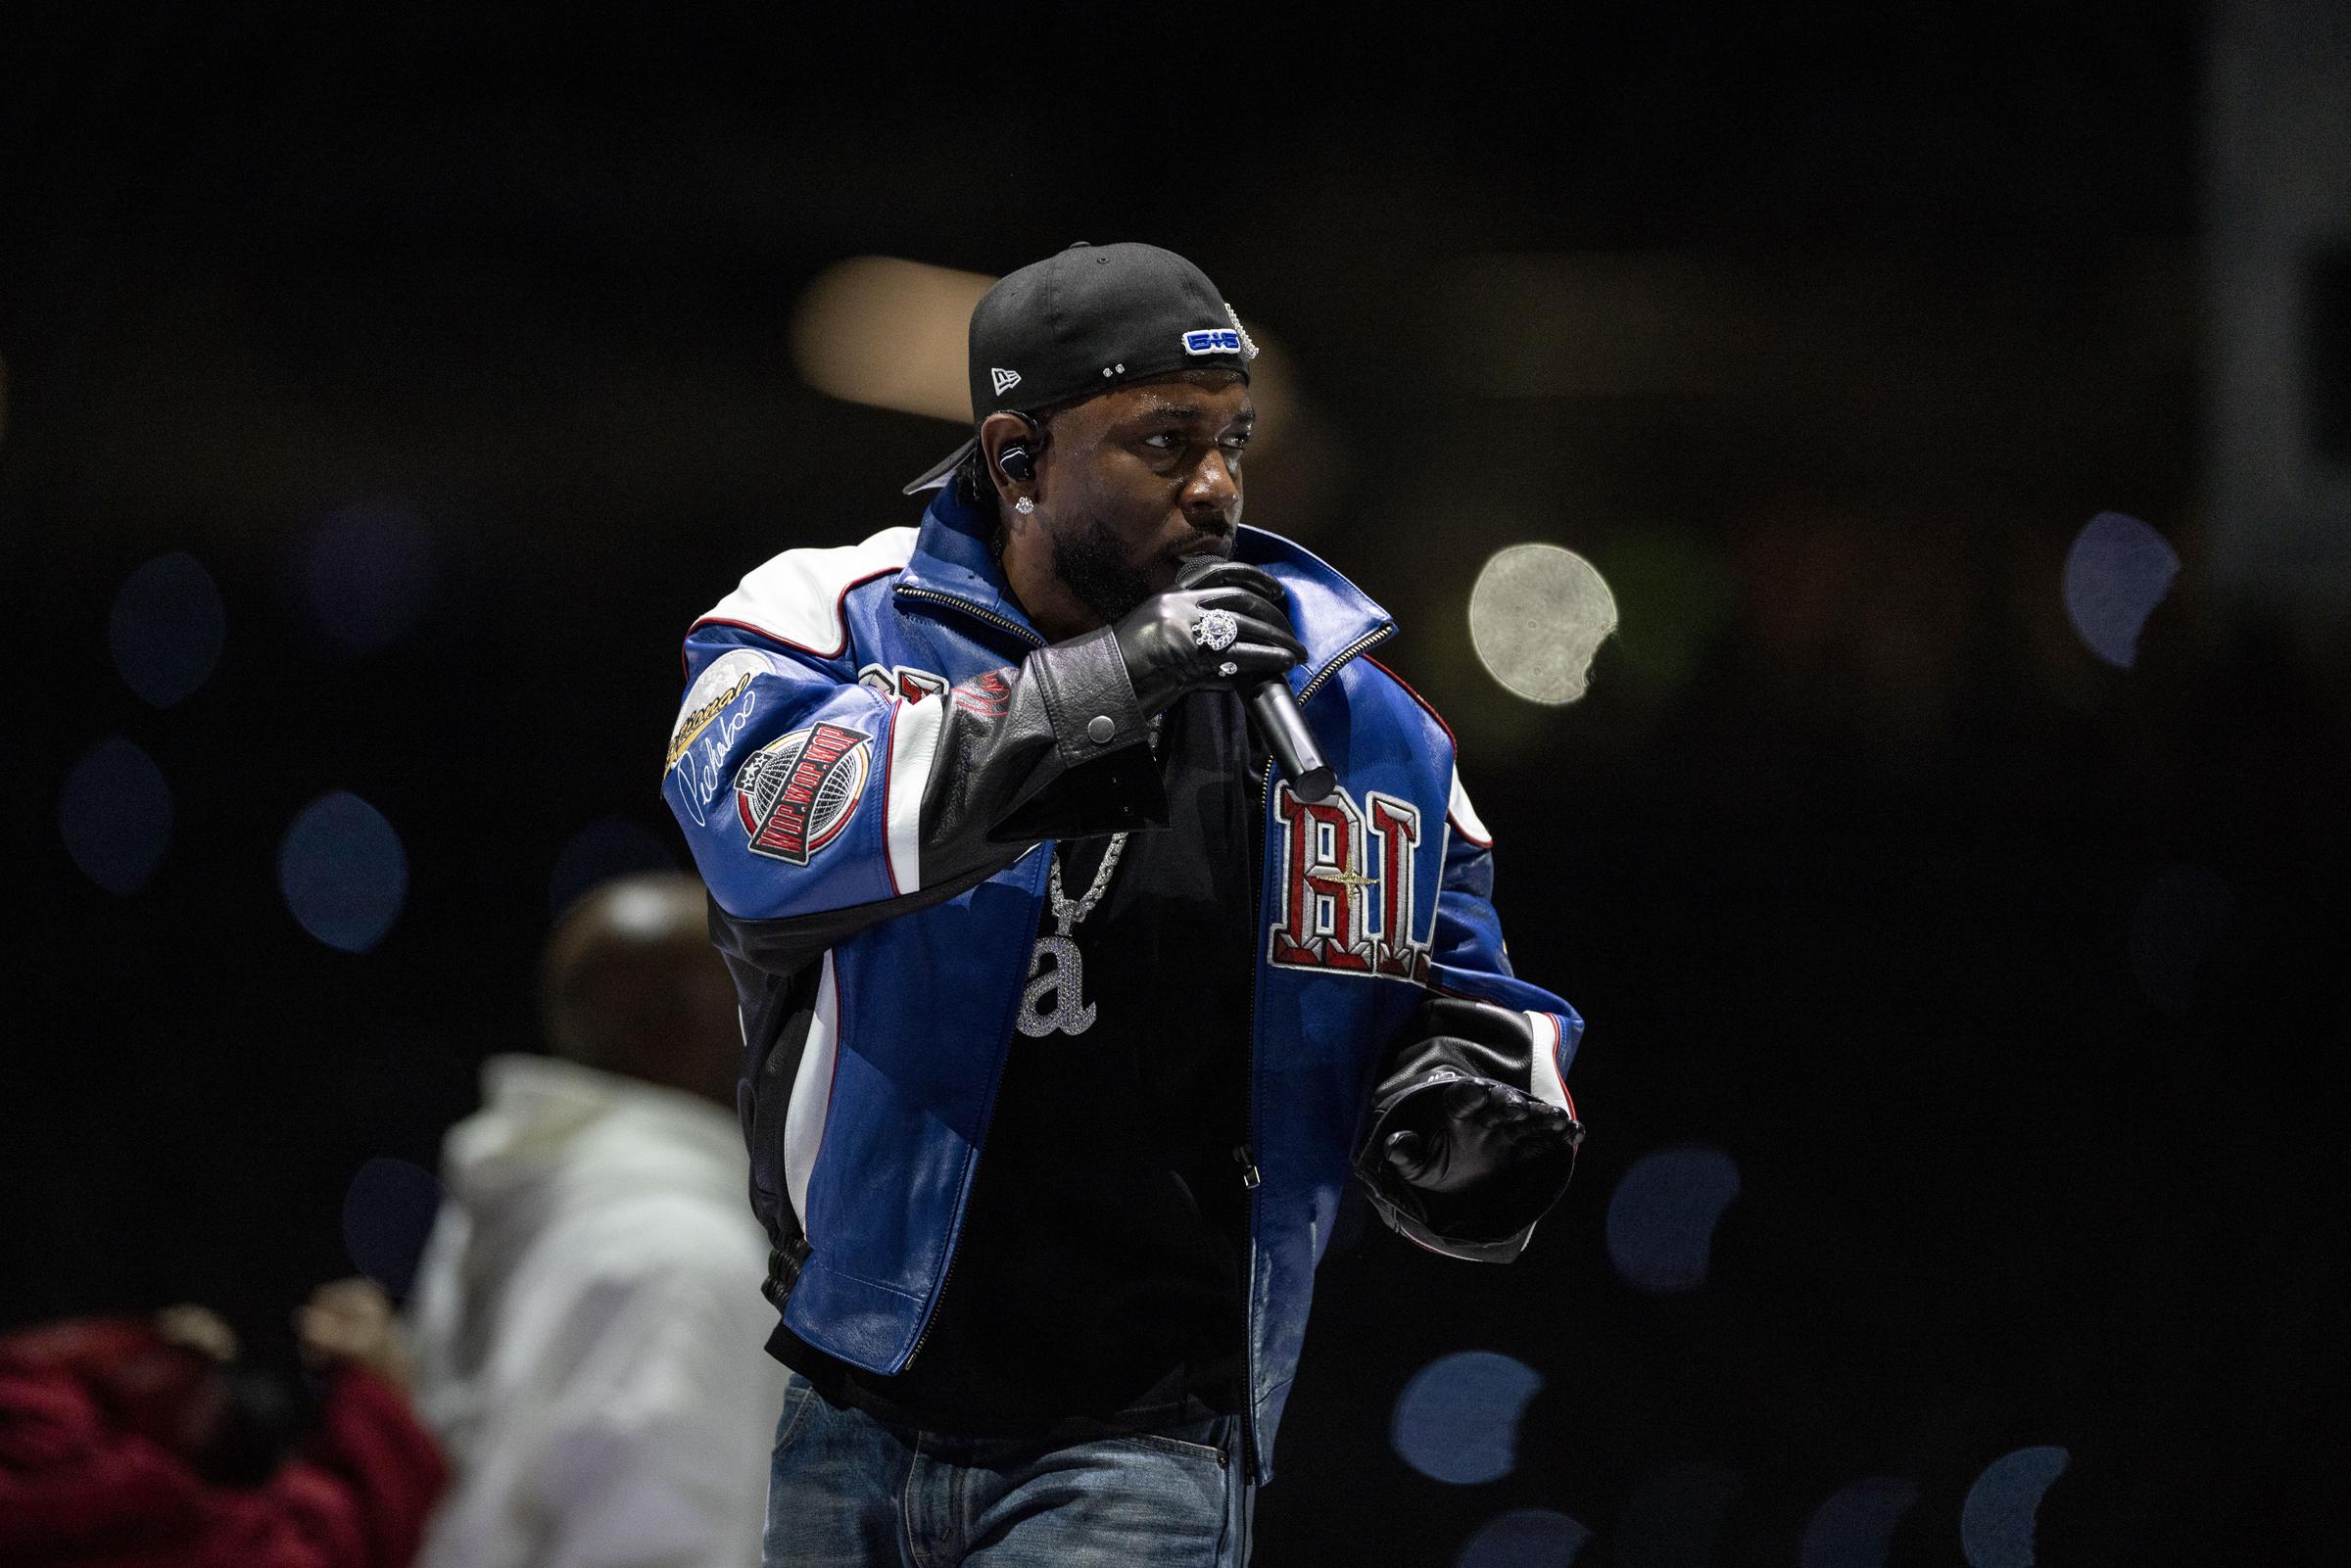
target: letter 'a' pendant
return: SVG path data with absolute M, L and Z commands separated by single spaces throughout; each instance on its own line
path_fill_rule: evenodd
M 1024 994 L 1017 1026 L 1024 1035 L 1039 1038 L 1058 1031 L 1076 1036 L 1088 1030 L 1096 1018 L 1096 1007 L 1082 1002 L 1082 961 L 1078 945 L 1067 933 L 1039 936 L 1034 943 L 1030 969 L 1031 980 Z M 1040 975 L 1038 972 L 1049 956 L 1054 963 L 1051 972 Z M 1051 1008 L 1043 1005 L 1051 997 Z

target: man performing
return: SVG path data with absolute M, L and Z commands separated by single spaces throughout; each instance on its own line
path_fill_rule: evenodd
M 973 439 L 911 487 L 940 489 L 922 521 L 842 548 L 789 550 L 754 571 L 688 635 L 689 689 L 669 745 L 664 793 L 691 839 L 741 1000 L 746 1058 L 739 1099 L 781 1321 L 768 1346 L 792 1376 L 773 1450 L 765 1551 L 769 1565 L 1239 1565 L 1299 1355 L 1317 1265 L 1351 1168 L 1387 1223 L 1430 1251 L 1491 1262 L 1512 1259 L 1567 1182 L 1582 1132 L 1561 1080 L 1582 1026 L 1566 1003 L 1511 975 L 1492 904 L 1489 839 L 1458 779 L 1447 727 L 1366 651 L 1395 631 L 1382 609 L 1306 549 L 1239 523 L 1254 343 L 1200 269 L 1164 249 L 1077 245 L 996 283 L 970 322 Z M 1335 770 L 1335 787 L 1273 732 L 1288 702 Z

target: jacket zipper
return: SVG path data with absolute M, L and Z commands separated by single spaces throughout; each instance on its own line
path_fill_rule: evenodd
M 1047 645 L 1041 635 L 1005 617 L 963 598 L 930 590 L 900 586 L 894 589 L 894 594 L 901 597 L 925 599 L 947 605 L 1011 634 L 1037 647 Z
M 1270 758 L 1259 783 L 1257 809 L 1252 822 L 1251 884 L 1253 893 L 1251 967 L 1246 1037 L 1247 1069 L 1245 1087 L 1248 1100 L 1246 1141 L 1234 1154 L 1242 1168 L 1242 1182 L 1249 1195 L 1248 1262 L 1244 1285 L 1244 1405 L 1242 1426 L 1244 1477 L 1248 1484 L 1257 1485 L 1260 1468 L 1255 1431 L 1256 1392 L 1254 1358 L 1255 1317 L 1255 1278 L 1257 1270 L 1258 1190 L 1263 1182 L 1253 1152 L 1258 1138 L 1255 1022 L 1257 996 L 1262 980 L 1256 946 L 1265 912 L 1263 907 L 1266 819 L 1274 765 Z
M 1255 1006 L 1257 985 L 1252 983 L 1248 1016 L 1249 1142 L 1235 1152 L 1243 1166 L 1242 1181 L 1251 1194 L 1250 1265 L 1244 1308 L 1244 1446 L 1249 1474 L 1253 1480 L 1258 1470 L 1254 1427 L 1254 1294 L 1257 1191 L 1263 1180 L 1252 1152 L 1257 1136 L 1255 1047 Z M 942 603 L 1041 647 L 1047 644 L 1042 636 L 966 599 L 929 590 L 899 586 L 895 594 Z M 1301 702 L 1313 694 L 1332 673 L 1364 650 L 1393 634 L 1393 623 L 1383 623 L 1352 641 L 1312 677 L 1298 696 Z M 1273 765 L 1270 761 L 1261 782 L 1252 876 L 1257 887 L 1258 914 L 1263 915 L 1264 818 L 1270 796 Z M 951 1252 L 928 1318 L 900 1372 L 912 1367 L 929 1338 L 960 1251 Z M 1253 937 L 1252 968 L 1257 968 Z
M 953 1267 L 960 1254 L 960 1245 L 950 1255 L 937 1291 L 934 1296 L 931 1313 L 900 1370 L 900 1375 L 912 1368 L 930 1335 L 934 1323 L 943 1303 L 947 1285 L 951 1282 Z
M 942 1276 L 939 1288 L 934 1297 L 931 1318 L 927 1319 L 915 1345 L 910 1351 L 907 1359 L 900 1368 L 900 1375 L 912 1368 L 930 1335 L 932 1324 L 942 1305 L 947 1284 L 951 1281 L 953 1267 L 960 1251 L 959 1247 L 954 1253 L 950 1253 L 946 1269 Z
M 1253 1151 L 1261 1136 L 1258 1123 L 1255 1022 L 1257 997 L 1264 975 L 1255 945 L 1261 932 L 1253 930 L 1247 1032 L 1248 1140 L 1234 1154 L 1242 1168 L 1242 1181 L 1250 1196 L 1249 1258 L 1244 1305 L 1244 1406 L 1242 1427 L 1245 1475 L 1251 1485 L 1257 1484 L 1261 1468 L 1256 1432 L 1256 1399 L 1254 1359 L 1256 1249 L 1259 1191 L 1263 1178 Z M 1253 854 L 1251 873 L 1257 923 L 1263 926 L 1267 819 L 1275 765 L 1270 758 L 1259 780 L 1257 811 L 1252 823 Z M 1298 694 L 1301 705 L 1343 664 L 1395 632 L 1393 623 L 1381 623 L 1350 643 L 1312 677 Z
M 1393 635 L 1396 629 L 1393 622 L 1382 622 L 1350 643 L 1312 677 L 1297 695 L 1301 704 L 1311 697 L 1335 671 L 1366 649 Z

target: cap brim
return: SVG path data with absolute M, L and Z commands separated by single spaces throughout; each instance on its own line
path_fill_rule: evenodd
M 903 487 L 902 494 L 911 496 L 924 491 L 942 488 L 955 468 L 966 460 L 979 445 L 976 435 L 965 441 L 946 456 L 920 476 Z

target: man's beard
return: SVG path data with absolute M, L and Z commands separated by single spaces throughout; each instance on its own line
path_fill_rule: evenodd
M 1107 624 L 1118 621 L 1158 591 L 1148 564 L 1132 560 L 1116 538 L 1098 523 L 1089 523 L 1076 530 L 1049 533 L 1053 570 L 1063 585 Z

